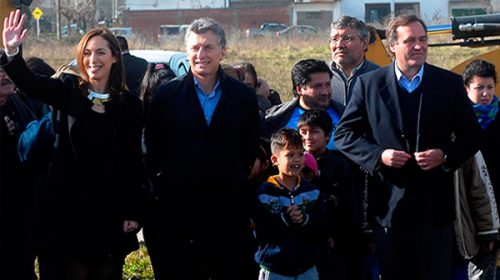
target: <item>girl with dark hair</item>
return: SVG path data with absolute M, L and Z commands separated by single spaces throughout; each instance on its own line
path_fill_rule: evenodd
M 96 28 L 84 35 L 77 47 L 76 57 L 80 74 L 78 86 L 70 86 L 57 79 L 40 76 L 31 72 L 19 52 L 19 47 L 27 39 L 27 30 L 22 28 L 27 17 L 18 10 L 9 15 L 4 21 L 3 38 L 6 53 L 0 57 L 0 63 L 21 91 L 53 107 L 55 140 L 47 185 L 42 195 L 42 233 L 39 259 L 41 279 L 122 279 L 122 267 L 127 254 L 138 247 L 136 233 L 138 229 L 139 209 L 143 176 L 141 151 L 142 113 L 141 101 L 127 91 L 119 46 L 113 34 L 107 28 Z

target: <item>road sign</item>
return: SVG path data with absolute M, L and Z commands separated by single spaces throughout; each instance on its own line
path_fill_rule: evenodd
M 43 13 L 41 9 L 37 7 L 37 9 L 36 7 L 32 13 L 35 19 L 38 20 L 42 17 Z

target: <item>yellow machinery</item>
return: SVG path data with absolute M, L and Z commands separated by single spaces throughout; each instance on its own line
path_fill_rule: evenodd
M 469 62 L 476 59 L 484 59 L 494 64 L 497 70 L 497 75 L 500 79 L 500 14 L 457 17 L 451 19 L 452 23 L 448 25 L 432 26 L 427 27 L 429 36 L 440 35 L 452 35 L 452 39 L 462 41 L 460 42 L 434 44 L 429 44 L 429 47 L 458 46 L 474 48 L 496 46 L 490 51 L 481 54 L 466 60 L 451 68 L 451 71 L 461 74 Z M 389 64 L 392 60 L 386 49 L 382 40 L 385 39 L 385 30 L 377 30 L 375 36 L 376 38 L 370 46 L 367 52 L 367 58 L 371 61 L 381 66 Z M 496 85 L 496 95 L 500 97 L 500 85 Z
M 15 9 L 15 7 L 13 4 L 12 0 L 0 0 L 0 30 L 3 30 L 3 25 L 4 19 L 11 11 Z M 0 48 L 3 48 L 3 40 L 1 35 L 0 38 Z

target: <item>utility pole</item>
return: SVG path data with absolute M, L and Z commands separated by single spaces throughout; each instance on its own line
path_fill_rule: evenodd
M 57 40 L 60 40 L 61 38 L 61 24 L 60 7 L 60 0 L 55 0 L 56 6 L 56 36 Z

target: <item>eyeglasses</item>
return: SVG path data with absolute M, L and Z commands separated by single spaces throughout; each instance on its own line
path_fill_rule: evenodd
M 349 43 L 351 42 L 355 39 L 355 35 L 354 35 L 344 34 L 346 35 L 337 36 L 330 38 L 329 41 L 331 43 L 336 43 L 342 41 L 347 42 L 345 43 Z

